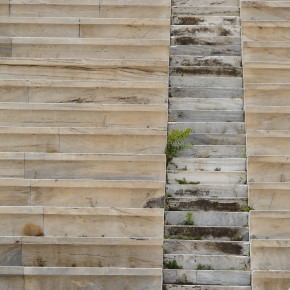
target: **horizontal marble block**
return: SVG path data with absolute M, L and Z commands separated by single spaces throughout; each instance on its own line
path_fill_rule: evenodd
M 290 211 L 263 211 L 255 210 L 250 212 L 250 236 L 254 239 L 289 239 L 290 235 L 289 231 Z
M 289 192 L 290 184 L 287 182 L 272 183 L 267 182 L 263 183 L 249 183 L 249 204 L 257 210 L 289 210 L 290 208 L 289 203 L 290 205 L 290 197 Z
M 289 257 L 290 253 L 290 244 L 289 240 L 251 240 L 251 266 L 253 270 L 290 270 L 290 261 Z
M 265 271 L 260 271 L 255 270 L 253 273 L 252 284 L 253 282 L 253 290 L 270 290 L 274 289 L 277 290 L 281 290 L 288 289 L 290 284 L 290 272 L 288 271 L 271 271 L 273 270 Z

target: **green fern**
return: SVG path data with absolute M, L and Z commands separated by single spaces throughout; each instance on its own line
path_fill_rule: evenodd
M 177 157 L 177 153 L 181 150 L 192 146 L 192 144 L 190 143 L 184 143 L 184 142 L 189 136 L 191 132 L 191 128 L 189 128 L 185 130 L 175 130 L 171 131 L 168 135 L 168 139 L 165 153 L 167 158 L 167 164 L 175 157 Z

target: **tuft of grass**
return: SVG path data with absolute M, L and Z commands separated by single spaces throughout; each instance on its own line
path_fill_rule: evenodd
M 179 180 L 181 179 L 175 179 L 176 182 L 180 184 L 200 184 L 199 180 L 198 182 L 188 182 L 184 177 L 183 179 Z
M 177 264 L 176 260 L 171 260 L 173 261 L 165 262 L 164 263 L 164 268 L 167 269 L 182 269 L 182 267 Z
M 190 212 L 189 211 L 186 215 L 186 217 L 184 221 L 183 220 L 182 225 L 194 225 L 194 222 L 192 218 L 193 214 Z
M 215 171 L 221 171 L 221 169 L 222 168 L 219 167 L 215 168 Z
M 240 210 L 243 212 L 251 212 L 249 211 L 253 210 L 255 209 L 253 207 L 248 205 L 249 206 L 245 206 Z
M 206 265 L 198 264 L 196 271 L 197 270 L 213 270 L 212 266 L 208 265 Z

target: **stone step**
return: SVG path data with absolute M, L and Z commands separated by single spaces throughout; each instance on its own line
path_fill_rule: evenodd
M 236 111 L 230 110 L 189 110 L 183 109 L 185 110 L 179 110 L 169 109 L 169 118 L 170 122 L 226 122 L 243 122 L 244 116 L 244 112 L 240 110 Z
M 0 126 L 41 127 L 104 127 L 127 128 L 158 128 L 165 129 L 167 120 L 167 105 L 117 105 L 95 104 L 61 104 L 48 104 L 8 103 L 1 103 L 0 108 L 1 112 L 0 117 Z
M 244 78 L 245 82 L 250 83 L 289 83 L 290 71 L 290 62 L 272 61 L 271 62 L 267 61 L 261 62 L 246 62 L 244 65 L 244 74 L 245 74 Z
M 207 241 L 205 240 L 201 241 L 179 240 L 164 240 L 164 254 L 185 254 L 208 255 L 219 255 L 238 256 L 236 255 L 243 256 L 249 256 L 250 249 L 248 242 L 216 241 Z
M 162 268 L 162 240 L 147 238 L 142 239 L 132 238 L 69 238 L 47 237 L 9 237 L 0 239 L 0 247 L 1 257 L 0 262 L 1 266 L 52 267 L 113 267 L 136 268 Z
M 275 61 L 286 62 L 290 59 L 286 57 L 289 55 L 290 45 L 289 41 L 276 41 L 272 40 L 274 41 L 245 41 L 244 44 L 244 57 L 243 61 L 246 62 L 261 61 Z M 279 83 L 275 84 L 279 86 Z
M 168 78 L 167 74 L 168 74 L 167 62 L 161 61 L 157 61 L 151 62 L 150 60 L 146 61 L 138 60 L 129 61 L 103 60 L 72 60 L 20 59 L 0 59 L 0 79 L 5 80 L 36 80 L 43 79 L 48 81 L 51 80 L 70 80 L 121 81 L 158 81 L 166 83 Z
M 108 38 L 159 39 L 167 39 L 169 32 L 169 19 L 136 19 L 132 18 L 128 19 L 116 18 L 112 19 L 108 18 L 87 18 L 67 17 L 63 18 L 59 17 L 21 17 L 9 16 L 9 17 L 0 17 L 0 30 L 1 36 L 12 37 L 46 37 L 85 38 Z
M 191 130 L 191 134 L 244 134 L 245 132 L 244 122 L 181 122 L 175 123 L 169 122 L 169 131 L 176 130 L 184 130 L 188 128 L 192 129 Z
M 140 288 L 156 290 L 161 289 L 162 285 L 162 270 L 153 268 L 145 269 L 116 268 L 98 267 L 87 268 L 79 267 L 54 267 L 50 268 L 46 267 L 1 267 L 0 269 L 1 285 L 0 283 L 1 288 L 7 290 L 12 287 L 12 289 L 66 289 L 72 289 L 76 287 L 76 285 L 92 285 L 105 289 L 113 289 L 117 286 L 120 290 L 124 290 L 132 285 L 136 285 L 136 287 Z
M 157 129 L 138 129 L 106 128 L 57 128 L 9 127 L 0 127 L 0 152 L 32 152 L 55 153 L 117 153 L 140 154 L 162 154 L 166 145 L 166 131 Z
M 187 270 L 199 270 L 199 267 L 209 267 L 213 270 L 228 270 L 232 271 L 237 270 L 249 270 L 250 257 L 239 256 L 217 255 L 210 255 L 212 256 L 204 255 L 182 254 L 164 254 L 164 265 L 166 270 L 166 264 L 171 262 L 176 261 L 177 265 L 182 269 Z
M 68 208 L 46 207 L 0 207 L 1 224 L 0 231 L 0 236 L 4 237 L 11 236 L 34 236 L 57 237 L 108 237 L 135 237 L 141 238 L 145 237 L 162 238 L 163 234 L 163 230 L 160 226 L 163 222 L 163 209 L 139 209 L 97 208 Z
M 251 266 L 253 270 L 290 270 L 290 263 L 289 256 L 290 244 L 289 240 L 251 240 L 251 253 L 252 251 L 251 260 Z
M 90 38 L 82 39 L 78 38 L 42 37 L 7 37 L 1 39 L 0 43 L 3 43 L 2 48 L 4 52 L 1 56 L 21 58 L 43 58 L 66 59 L 82 59 L 86 58 L 103 59 L 141 59 L 168 60 L 169 56 L 168 48 L 169 40 L 141 39 L 135 40 L 137 39 L 100 39 Z
M 249 241 L 249 231 L 247 227 L 237 227 L 239 226 L 225 227 L 218 226 L 212 227 L 208 226 L 200 227 L 196 226 L 178 225 L 165 225 L 165 232 L 164 230 L 165 239 L 191 240 L 202 240 L 225 241 Z
M 290 130 L 289 114 L 290 110 L 290 106 L 250 106 L 246 107 L 247 117 L 246 122 L 246 126 L 249 131 L 264 130 Z
M 111 180 L 140 180 L 165 181 L 165 156 L 157 154 L 153 155 L 105 154 L 91 154 L 41 153 L 0 153 L 0 174 L 1 178 L 17 178 L 40 179 L 87 179 L 102 180 L 106 179 Z
M 198 6 L 194 7 L 184 6 L 172 6 L 172 17 L 183 19 L 182 18 L 192 17 L 193 15 L 200 16 L 223 16 L 227 17 L 234 16 L 240 16 L 239 9 L 240 8 L 236 5 L 237 6 Z
M 240 37 L 234 36 L 200 36 L 194 37 L 196 36 L 173 35 L 175 36 L 171 36 L 171 45 L 174 46 L 179 46 L 177 45 L 185 46 L 192 45 L 196 46 L 203 45 L 209 45 L 213 46 L 224 45 L 234 45 L 241 46 L 241 41 Z
M 232 45 L 218 44 L 214 45 L 214 46 L 210 44 L 206 45 L 203 41 L 203 45 L 179 45 L 171 46 L 170 51 L 172 56 L 173 55 L 179 55 L 200 56 L 240 56 L 241 54 L 241 45 Z M 215 43 L 212 39 L 210 43 Z
M 241 3 L 242 7 L 241 12 L 242 18 L 246 21 L 254 20 L 255 21 L 265 21 L 263 20 L 272 21 L 276 20 L 280 21 L 283 20 L 288 21 L 290 20 L 289 15 L 289 10 L 290 6 L 288 1 L 242 1 Z
M 221 158 L 194 158 L 180 157 L 176 157 L 170 162 L 168 168 L 168 172 L 189 171 L 206 171 L 204 172 L 213 171 L 229 172 L 234 171 L 246 171 L 246 162 L 245 158 L 225 158 L 219 159 Z
M 167 104 L 167 82 L 143 81 L 98 81 L 76 80 L 34 79 L 32 80 L 0 80 L 0 98 L 1 102 L 15 102 L 46 103 L 88 103 L 111 104 Z
M 172 197 L 214 197 L 243 198 L 247 198 L 247 185 L 240 184 L 236 185 L 224 184 L 216 184 L 208 185 L 204 184 L 194 185 L 166 184 L 166 193 Z
M 168 225 L 183 225 L 181 224 L 191 223 L 196 226 L 248 226 L 248 213 L 244 212 L 232 212 L 241 210 L 241 208 L 247 204 L 247 200 L 238 199 L 226 200 L 225 201 L 229 202 L 228 209 L 226 209 L 227 205 L 225 202 L 223 205 L 217 204 L 219 200 L 216 201 L 216 205 L 211 208 L 210 205 L 206 204 L 209 201 L 206 199 L 193 200 L 193 199 L 188 200 L 188 206 L 185 205 L 186 200 L 182 203 L 181 199 L 175 201 L 171 198 L 166 200 L 169 207 L 168 211 L 169 210 L 174 210 L 165 212 L 165 223 Z M 180 207 L 175 205 L 180 201 Z M 200 203 L 205 202 L 200 206 L 198 206 L 199 201 Z M 233 210 L 233 207 L 236 207 L 236 210 Z M 197 205 L 194 205 L 195 200 Z M 191 215 L 187 216 L 189 212 Z M 214 203 L 214 198 L 212 203 Z
M 172 87 L 174 88 L 169 88 L 169 97 L 172 98 L 221 98 L 225 99 L 226 98 L 239 98 L 243 97 L 243 89 L 241 88 L 233 88 L 215 87 L 211 87 L 207 88 L 203 87 L 188 88 L 178 87 Z
M 169 105 L 172 111 L 173 110 L 225 110 L 229 111 L 232 110 L 234 111 L 243 110 L 243 99 L 239 98 L 184 98 L 175 98 L 173 97 L 169 99 Z
M 255 210 L 250 212 L 249 218 L 250 228 L 250 235 L 251 239 L 269 239 L 273 240 L 280 239 L 290 239 L 290 234 L 288 230 L 289 228 L 290 214 L 290 210 L 279 211 L 267 210 L 263 211 L 259 210 Z
M 225 286 L 250 286 L 251 282 L 251 271 L 240 271 L 218 270 L 207 271 L 199 270 L 163 270 L 164 280 L 165 283 L 187 285 L 223 285 L 226 290 Z
M 289 26 L 289 21 L 280 21 L 280 19 L 277 21 L 243 21 L 242 26 L 243 24 L 243 37 L 244 41 L 289 41 L 290 39 Z
M 163 287 L 164 290 L 251 290 L 251 287 L 245 286 L 229 286 L 211 285 L 180 285 L 168 284 L 164 284 Z
M 134 208 L 164 208 L 164 182 L 156 181 L 136 181 L 132 180 L 128 181 L 112 180 L 65 180 L 17 179 L 0 179 L 0 202 L 2 206 L 49 206 L 72 207 L 108 207 L 125 208 L 129 207 Z M 119 199 L 120 195 L 122 195 L 122 199 Z
M 179 158 L 180 157 L 184 157 L 205 158 L 245 158 L 246 156 L 246 149 L 245 145 L 195 145 L 192 147 L 184 149 L 178 153 Z
M 270 290 L 274 289 L 281 290 L 288 289 L 290 284 L 290 271 L 275 271 L 271 270 L 265 271 L 259 271 L 255 270 L 254 272 L 253 270 L 252 285 L 253 285 L 252 289 L 255 290 Z
M 174 16 L 174 14 L 171 20 L 172 25 L 198 25 L 207 26 L 211 25 L 216 26 L 235 26 L 240 25 L 240 18 L 236 16 L 207 16 L 196 16 L 180 15 Z
M 249 156 L 252 155 L 290 155 L 289 141 L 290 139 L 290 131 L 275 131 L 259 130 L 257 131 L 249 131 L 247 135 L 247 152 Z
M 166 0 L 161 0 L 157 3 L 151 0 L 141 1 L 136 0 L 133 2 L 129 0 L 122 0 L 121 3 L 114 0 L 100 1 L 93 0 L 95 1 L 55 1 L 49 0 L 44 1 L 36 0 L 11 0 L 9 13 L 14 16 L 31 17 L 64 17 L 71 16 L 69 17 L 110 18 L 147 18 L 168 19 L 170 16 L 170 1 Z
M 239 25 L 230 25 L 232 26 L 226 25 L 193 25 L 188 24 L 184 25 L 171 25 L 171 36 L 194 37 L 217 37 L 224 36 L 239 37 L 241 32 L 241 29 Z
M 282 106 L 290 106 L 289 95 L 290 87 L 290 83 L 284 84 L 262 84 L 245 84 L 245 99 L 246 107 L 255 106 L 261 106 L 262 103 L 265 106 L 276 106 L 278 103 Z
M 288 155 L 284 156 L 280 155 L 281 156 L 248 156 L 248 178 L 250 182 L 266 183 L 271 182 L 276 183 L 281 182 L 281 183 L 290 181 L 290 159 Z
M 203 77 L 203 76 L 185 75 L 180 74 L 174 75 L 174 74 L 170 76 L 169 81 L 170 83 L 170 87 L 192 87 L 196 86 L 205 87 L 214 87 L 218 86 L 231 87 L 229 88 L 235 87 L 242 88 L 242 79 L 241 77 L 237 77 L 211 76 L 206 77 L 208 76 Z
M 170 57 L 170 64 L 172 67 L 175 66 L 196 66 L 211 67 L 209 66 L 219 67 L 240 68 L 241 66 L 241 57 L 237 56 L 193 56 L 183 55 L 185 56 L 180 55 L 174 56 L 174 55 Z
M 214 6 L 212 7 L 219 6 L 237 6 L 239 5 L 239 1 L 237 0 L 217 0 L 219 1 L 211 0 L 173 0 L 172 2 L 172 6 L 183 7 L 203 7 Z
M 200 213 L 201 217 L 199 218 L 206 218 L 207 223 L 211 222 L 213 226 L 217 223 L 219 219 L 218 216 L 221 216 L 220 219 L 225 218 L 227 222 L 232 222 L 229 217 L 223 217 L 228 214 L 230 216 L 235 216 L 237 215 L 231 212 L 242 211 L 247 205 L 247 198 L 237 198 L 205 197 L 201 198 L 197 197 L 178 197 L 180 198 L 173 197 L 169 197 L 166 201 L 167 206 L 169 211 L 205 211 L 209 213 Z M 170 216 L 180 219 L 183 221 L 186 214 L 185 212 L 175 212 L 173 213 L 169 213 L 169 217 Z M 210 221 L 207 219 L 213 214 L 214 220 Z M 245 220 L 244 222 L 241 218 L 240 222 L 245 226 Z M 216 212 L 211 213 L 207 211 L 218 211 Z M 227 213 L 218 213 L 219 211 Z
M 279 182 L 275 183 L 267 182 L 261 183 L 249 183 L 249 190 L 251 194 L 249 196 L 249 204 L 257 210 L 289 210 L 290 198 L 288 193 L 289 191 L 289 186 L 290 186 L 289 182 Z
M 245 184 L 247 179 L 246 172 L 237 172 L 239 171 L 233 172 L 234 171 L 227 172 L 223 172 L 215 171 L 211 172 L 199 171 L 183 171 L 179 172 L 167 173 L 168 179 L 168 183 L 171 184 Z

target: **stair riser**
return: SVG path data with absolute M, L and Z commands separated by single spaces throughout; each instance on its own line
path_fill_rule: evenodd
M 210 16 L 225 16 L 223 15 L 232 16 L 239 16 L 239 7 L 215 6 L 201 7 L 203 6 L 197 7 L 174 7 L 173 5 L 172 10 L 172 16 L 177 17 L 183 18 L 183 17 L 195 15 L 199 16 L 203 15 Z
M 16 244 L 14 245 L 0 245 L 0 251 L 1 255 L 0 264 L 2 266 L 50 267 L 103 267 L 154 268 L 158 268 L 162 267 L 162 251 L 161 246 L 124 246 L 120 245 L 116 246 L 75 245 L 63 245 L 43 244 L 39 245 L 35 244 Z
M 36 17 L 77 17 L 100 18 L 149 18 L 168 19 L 170 16 L 170 7 L 162 7 L 162 3 L 160 6 L 149 7 L 134 5 L 127 6 L 109 5 L 105 3 L 99 7 L 99 5 L 81 5 L 81 3 L 78 5 L 35 5 L 31 4 L 27 5 L 23 5 L 19 4 L 15 5 L 11 4 L 10 7 L 10 14 L 13 16 Z M 3 16 L 9 16 L 8 5 L 7 7 L 3 7 Z
M 246 127 L 250 130 L 290 130 L 290 118 L 289 114 L 277 113 L 252 113 L 248 112 L 246 116 Z
M 2 110 L 0 118 L 0 126 L 46 127 L 95 127 L 142 128 L 161 128 L 166 124 L 167 116 L 166 112 L 130 112 L 122 111 L 124 112 L 108 111 L 107 112 L 101 111 L 79 111 L 73 114 L 71 111 L 53 111 L 55 112 L 40 110 Z
M 165 283 L 177 284 L 192 285 L 224 285 L 224 287 L 230 285 L 246 286 L 250 285 L 250 272 L 244 271 L 201 271 L 179 270 L 164 270 L 164 279 Z
M 165 235 L 166 237 L 182 239 L 203 240 L 210 240 L 231 241 L 248 241 L 248 229 L 244 227 L 205 227 L 183 226 L 165 226 Z
M 206 56 L 210 55 L 223 56 L 240 56 L 241 54 L 241 46 L 239 45 L 220 45 L 222 44 L 214 46 L 210 45 L 202 45 L 204 46 L 200 47 L 197 45 L 179 45 L 171 47 L 170 52 L 171 50 L 171 55 L 180 55 L 201 56 Z
M 172 98 L 202 98 L 215 98 L 241 98 L 243 94 L 243 90 L 238 88 L 224 88 L 220 87 L 212 88 L 202 88 L 199 87 L 195 88 L 169 88 L 169 97 Z
M 225 197 L 247 197 L 247 187 L 244 185 L 234 185 L 236 186 L 226 185 L 222 186 L 216 185 L 187 185 L 171 184 L 166 186 L 166 192 L 174 197 L 187 197 L 196 196 L 211 197 L 209 196 L 216 197 L 220 196 Z
M 184 255 L 165 255 L 164 258 L 165 263 L 175 260 L 179 266 L 186 270 L 196 270 L 199 265 L 204 265 L 211 266 L 215 270 L 241 270 L 249 268 L 249 257 L 229 256 L 206 256 Z
M 182 254 L 211 255 L 209 256 L 216 255 L 226 255 L 230 256 L 232 255 L 249 256 L 249 247 L 248 243 L 244 242 L 235 242 L 201 241 L 195 241 L 173 240 L 165 240 L 164 245 L 164 254 Z
M 257 48 L 245 47 L 244 52 L 244 57 L 243 61 L 245 62 L 252 61 L 287 61 L 289 60 L 288 55 L 289 57 L 289 48 L 285 48 L 281 47 L 282 48 L 276 47 L 274 48 L 269 46 L 269 48 Z
M 111 80 L 118 81 L 154 81 L 167 82 L 167 68 L 157 67 L 128 68 L 116 67 L 111 68 L 109 67 L 85 66 L 75 67 L 76 66 L 69 67 L 69 65 L 65 66 L 43 66 L 37 65 L 33 66 L 25 65 L 8 65 L 2 64 L 0 68 L 0 79 L 5 80 L 11 79 L 16 80 L 36 79 L 67 80 L 98 80 L 107 81 Z
M 242 111 L 200 111 L 178 110 L 171 110 L 170 108 L 169 113 L 171 123 L 172 122 L 243 122 L 244 117 L 242 116 L 244 115 Z
M 204 16 L 205 17 L 199 16 L 190 16 L 186 17 L 185 15 L 181 15 L 179 16 L 173 16 L 172 19 L 172 25 L 197 25 L 206 26 L 211 25 L 215 26 L 220 25 L 225 26 L 229 25 L 230 26 L 235 26 L 240 24 L 240 20 L 239 17 L 235 17 L 223 16 L 218 17 Z
M 165 89 L 157 89 L 141 88 L 137 89 L 125 88 L 91 88 L 63 87 L 59 88 L 47 87 L 13 87 L 15 86 L 8 87 L 2 86 L 0 89 L 0 102 L 19 102 L 42 103 L 95 103 L 100 104 L 104 103 L 109 104 L 159 104 L 166 103 L 167 94 Z
M 22 57 L 43 58 L 48 58 L 65 59 L 71 58 L 75 59 L 84 58 L 107 59 L 145 59 L 168 60 L 168 50 L 166 47 L 149 45 L 145 46 L 137 46 L 129 45 L 125 46 L 115 45 L 116 46 L 108 45 L 80 45 L 70 44 L 66 45 L 50 44 L 28 44 L 12 44 L 12 51 L 10 45 L 5 46 L 4 56 L 24 58 Z M 4 54 L 0 54 L 1 57 Z
M 0 152 L 33 152 L 56 153 L 119 153 L 142 154 L 163 154 L 166 144 L 166 137 L 162 136 L 118 135 L 93 135 L 95 134 L 89 135 L 82 134 L 78 135 L 40 134 L 9 134 L 4 134 L 0 135 Z
M 237 158 L 244 157 L 246 151 L 245 146 L 239 145 L 211 145 L 196 145 L 192 148 L 185 149 L 179 152 L 178 156 L 183 157 L 205 158 Z
M 204 7 L 202 6 L 209 7 L 214 7 L 235 6 L 239 6 L 239 1 L 237 0 L 220 0 L 216 1 L 212 0 L 197 0 L 193 1 L 187 0 L 175 0 L 172 2 L 172 6 L 183 7 Z
M 290 19 L 290 12 L 289 8 L 283 7 L 277 7 L 265 8 L 267 7 L 248 8 L 244 7 L 241 11 L 242 13 L 242 17 L 244 21 L 276 21 L 289 21 Z
M 243 36 L 245 41 L 251 40 L 252 41 L 288 41 L 290 40 L 290 36 L 289 27 L 244 27 L 243 30 Z
M 134 208 L 146 208 L 151 207 L 164 208 L 164 197 L 163 189 L 148 189 L 136 188 L 132 189 L 120 188 L 99 188 L 67 187 L 43 187 L 33 186 L 31 189 L 30 186 L 2 186 L 0 190 L 0 201 L 2 206 L 47 206 L 70 207 L 112 207 L 125 208 L 129 207 Z M 122 195 L 122 199 L 119 199 L 120 195 Z
M 195 171 L 196 172 L 182 171 L 184 172 L 176 173 L 168 173 L 168 183 L 171 184 L 177 184 L 179 183 L 175 180 L 183 180 L 184 177 L 188 183 L 192 182 L 195 183 L 199 182 L 202 184 L 245 184 L 246 180 L 246 174 L 242 172 L 225 172 L 227 173 L 219 172 L 205 172 L 199 171 L 201 172 Z
M 248 167 L 248 178 L 250 182 L 289 182 L 290 180 L 290 164 L 288 163 L 282 163 L 278 161 L 276 163 L 258 162 L 250 161 Z
M 237 68 L 241 67 L 241 59 L 240 57 L 230 56 L 207 56 L 203 57 L 185 56 L 171 56 L 170 61 L 170 66 L 200 66 L 231 67 L 235 67 Z
M 248 218 L 247 213 L 232 213 L 228 212 L 224 213 L 202 212 L 198 212 L 194 211 L 196 212 L 192 212 L 192 222 L 197 226 L 247 226 L 248 222 Z M 183 224 L 186 220 L 186 216 L 187 212 L 166 212 L 165 217 L 165 223 L 168 225 L 179 225 Z M 184 210 L 184 207 L 181 208 Z
M 114 216 L 80 215 L 75 214 L 73 215 L 49 215 L 35 214 L 31 215 L 27 214 L 1 214 L 1 227 L 0 236 L 4 237 L 7 236 L 49 236 L 72 237 L 126 237 L 130 236 L 139 237 L 157 237 L 162 238 L 163 234 L 163 229 L 159 226 L 163 224 L 163 217 L 148 217 L 126 216 Z
M 254 290 L 273 290 L 271 289 L 279 290 L 283 290 L 289 288 L 290 280 L 290 278 L 255 278 L 255 276 L 253 277 L 252 288 Z
M 254 270 L 290 270 L 290 261 L 289 259 L 290 249 L 289 247 L 281 248 L 276 247 L 271 248 L 257 247 L 252 247 L 251 251 L 252 253 L 251 259 L 252 263 L 251 263 L 253 271 Z

